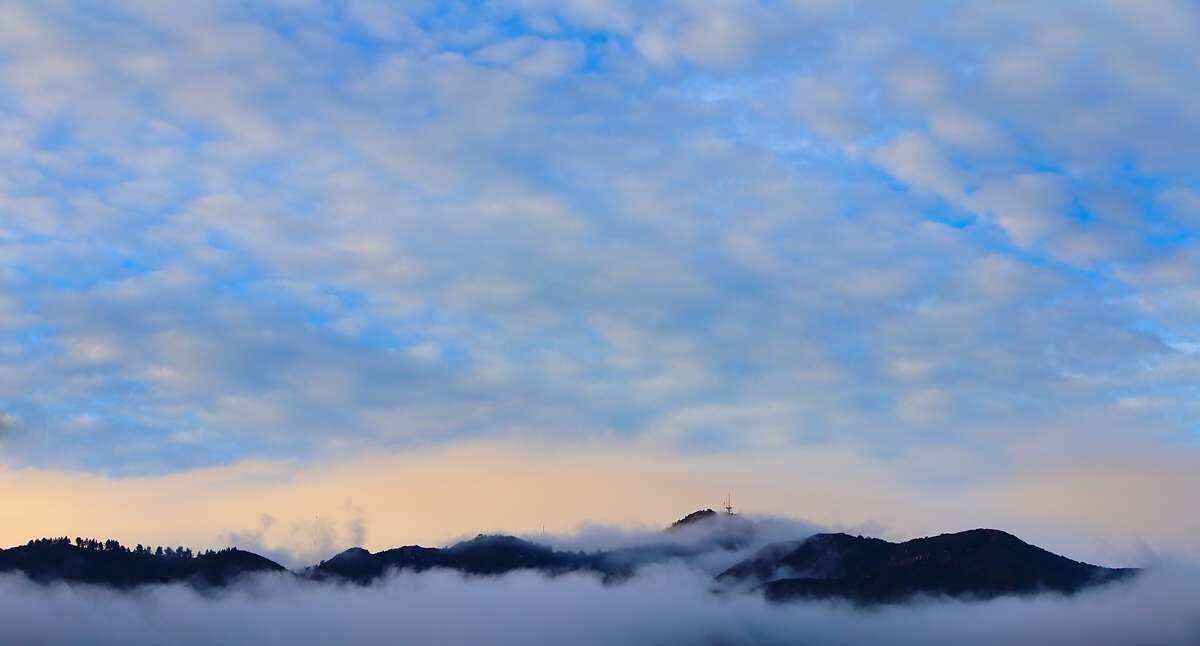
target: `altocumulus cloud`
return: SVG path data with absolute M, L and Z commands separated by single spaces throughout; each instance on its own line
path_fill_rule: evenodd
M 605 586 L 585 575 L 550 579 L 528 574 L 473 580 L 442 572 L 397 576 L 370 588 L 313 584 L 275 575 L 249 580 L 232 590 L 205 597 L 182 587 L 150 588 L 131 593 L 61 586 L 40 587 L 11 576 L 0 578 L 0 612 L 6 639 L 18 643 L 161 644 L 259 643 L 464 644 L 839 644 L 1011 644 L 1190 645 L 1200 638 L 1200 585 L 1193 567 L 1150 569 L 1133 582 L 1068 598 L 1050 597 L 972 602 L 920 601 L 907 605 L 865 611 L 838 604 L 814 603 L 774 606 L 750 595 L 715 595 L 707 591 L 711 579 L 686 569 L 658 568 L 621 585 Z
M 1034 436 L 1044 451 L 1193 445 L 1194 332 L 1196 143 L 1194 5 L 1186 2 L 1106 3 L 757 3 L 496 2 L 476 5 L 262 2 L 6 3 L 0 17 L 0 354 L 0 395 L 10 462 L 116 473 L 157 473 L 260 456 L 295 457 L 514 435 L 572 442 L 614 434 L 690 449 L 729 450 L 835 442 L 887 452 L 954 446 L 979 466 L 1019 457 Z

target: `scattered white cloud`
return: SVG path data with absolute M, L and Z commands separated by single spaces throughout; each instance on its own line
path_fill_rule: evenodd
M 1058 451 L 1168 451 L 1195 443 L 1195 329 L 1200 300 L 1195 242 L 1197 134 L 1195 8 L 1187 3 L 875 3 L 636 2 L 527 0 L 467 9 L 435 3 L 176 3 L 116 2 L 102 12 L 88 5 L 16 2 L 0 7 L 0 399 L 5 463 L 125 474 L 155 473 L 248 460 L 397 452 L 498 436 L 573 443 L 638 439 L 683 451 L 789 450 L 832 442 L 874 455 L 945 449 L 1004 462 L 1042 442 Z M 82 418 L 96 441 L 77 442 Z

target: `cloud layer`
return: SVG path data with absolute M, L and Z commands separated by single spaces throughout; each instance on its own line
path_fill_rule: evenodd
M 0 616 L 9 639 L 23 643 L 159 644 L 260 643 L 325 644 L 332 641 L 365 644 L 397 643 L 598 644 L 985 644 L 1194 644 L 1200 633 L 1195 611 L 1200 598 L 1195 572 L 1179 567 L 1149 572 L 1132 582 L 1068 598 L 1005 599 L 973 603 L 933 601 L 863 612 L 838 604 L 817 603 L 771 606 L 758 597 L 737 594 L 718 596 L 707 591 L 707 578 L 686 570 L 661 568 L 623 584 L 607 587 L 587 576 L 566 576 L 550 580 L 526 573 L 496 579 L 468 580 L 443 572 L 399 576 L 369 588 L 306 584 L 269 575 L 217 596 L 201 596 L 186 588 L 160 587 L 129 594 L 63 586 L 44 589 L 13 577 L 0 578 Z

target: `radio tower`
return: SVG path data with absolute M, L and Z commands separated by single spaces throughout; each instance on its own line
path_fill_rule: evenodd
M 732 509 L 731 500 L 731 496 L 727 494 L 727 496 L 724 507 L 728 516 L 733 514 Z

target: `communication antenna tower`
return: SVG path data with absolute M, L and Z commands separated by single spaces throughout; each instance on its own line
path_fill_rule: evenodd
M 727 494 L 727 497 L 724 505 L 727 515 L 733 515 L 731 501 L 731 496 Z

